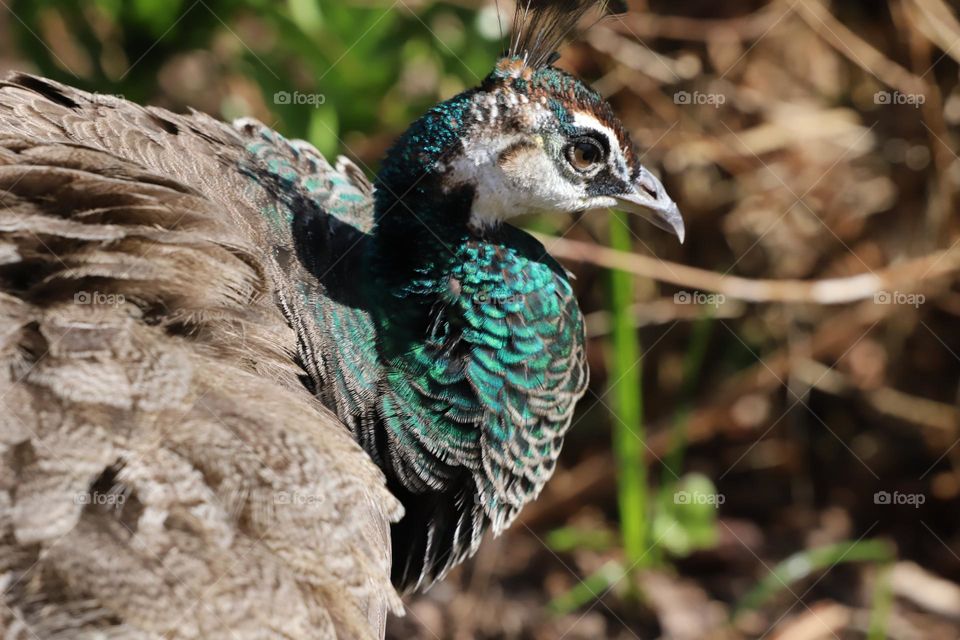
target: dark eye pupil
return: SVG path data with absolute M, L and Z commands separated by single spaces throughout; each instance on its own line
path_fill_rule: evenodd
M 592 164 L 598 161 L 600 154 L 599 150 L 595 145 L 585 142 L 578 142 L 576 145 L 576 154 L 579 160 L 588 164 Z

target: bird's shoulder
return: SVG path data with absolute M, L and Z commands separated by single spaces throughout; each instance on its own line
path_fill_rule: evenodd
M 297 139 L 289 139 L 251 117 L 235 120 L 233 125 L 243 138 L 243 144 L 252 162 L 246 168 L 251 179 L 262 184 L 267 189 L 279 187 L 280 191 L 275 194 L 279 204 L 287 203 L 289 207 L 284 213 L 289 223 L 297 213 L 310 213 L 295 210 L 304 206 L 301 199 L 305 198 L 324 214 L 328 215 L 362 233 L 369 233 L 373 224 L 373 186 L 361 168 L 346 156 L 338 156 L 333 165 L 309 142 Z
M 268 252 L 222 203 L 173 178 L 90 145 L 67 142 L 52 128 L 47 136 L 16 133 L 2 111 L 11 104 L 0 89 L 0 365 L 7 372 L 0 384 L 12 413 L 0 422 L 0 455 L 6 462 L 0 483 L 0 557 L 8 558 L 12 585 L 1 601 L 27 632 L 42 636 L 56 618 L 63 638 L 104 632 L 140 637 L 179 627 L 185 637 L 213 637 L 200 630 L 227 626 L 213 611 L 242 611 L 246 616 L 228 617 L 230 631 L 240 637 L 373 637 L 380 634 L 386 609 L 401 607 L 389 584 L 388 520 L 400 517 L 400 507 L 386 491 L 382 475 L 333 416 L 301 385 L 302 370 L 292 358 L 298 339 L 274 302 L 279 287 Z M 188 606 L 183 593 L 206 593 L 212 610 Z M 159 558 L 190 558 L 173 568 L 157 564 Z M 52 108 L 38 97 L 36 109 Z

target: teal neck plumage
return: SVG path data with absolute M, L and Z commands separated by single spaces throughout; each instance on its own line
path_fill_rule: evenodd
M 442 182 L 445 161 L 460 151 L 476 89 L 436 106 L 408 130 L 391 149 L 376 180 L 373 201 L 354 202 L 359 192 L 343 184 L 344 177 L 269 131 L 248 148 L 260 163 L 249 175 L 276 196 L 264 210 L 285 245 L 289 236 L 305 280 L 298 283 L 303 313 L 291 312 L 291 320 L 301 337 L 302 359 L 319 397 L 340 417 L 387 475 L 390 488 L 406 506 L 406 517 L 392 529 L 394 583 L 405 589 L 430 583 L 476 549 L 484 530 L 502 531 L 551 476 L 575 404 L 586 386 L 582 319 L 565 273 L 532 237 L 508 225 L 476 231 L 469 223 L 474 191 L 469 185 L 450 188 Z
M 370 290 L 378 300 L 373 316 L 380 339 L 380 355 L 388 363 L 378 411 L 383 449 L 375 453 L 386 458 L 392 489 L 405 503 L 409 514 L 393 530 L 395 583 L 408 586 L 435 579 L 475 549 L 485 528 L 504 529 L 551 475 L 574 405 L 586 385 L 581 317 L 564 271 L 532 237 L 508 225 L 478 231 L 469 225 L 473 187 L 443 185 L 443 168 L 458 151 L 468 128 L 467 115 L 477 91 L 471 90 L 435 107 L 408 130 L 388 153 L 375 185 L 375 222 L 368 257 Z

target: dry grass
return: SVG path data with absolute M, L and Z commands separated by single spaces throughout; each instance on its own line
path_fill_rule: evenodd
M 590 77 L 610 96 L 688 219 L 688 242 L 681 248 L 637 225 L 633 254 L 607 249 L 606 217 L 588 216 L 543 242 L 578 275 L 593 337 L 596 396 L 586 402 L 581 433 L 564 469 L 507 539 L 487 545 L 474 565 L 414 604 L 397 637 L 418 637 L 603 638 L 867 638 L 953 638 L 960 632 L 960 534 L 955 516 L 960 500 L 957 393 L 960 370 L 959 296 L 956 284 L 960 253 L 957 217 L 960 29 L 956 10 L 940 0 L 891 0 L 887 3 L 772 0 L 764 2 L 635 3 L 631 15 L 599 25 L 566 52 L 564 63 Z M 570 615 L 550 615 L 543 606 L 621 556 L 617 546 L 559 552 L 546 550 L 547 532 L 563 524 L 594 532 L 616 529 L 614 463 L 596 435 L 606 424 L 604 341 L 611 328 L 599 279 L 609 267 L 638 275 L 634 311 L 643 342 L 651 470 L 666 485 L 671 479 L 661 462 L 672 451 L 671 424 L 687 408 L 685 468 L 712 477 L 725 500 L 719 511 L 716 545 L 621 580 Z M 836 556 L 734 617 L 733 606 L 780 561 L 797 553 L 800 563 L 830 544 L 860 539 L 891 543 L 897 560 L 891 565 Z M 692 320 L 711 312 L 710 346 L 690 403 L 681 402 L 681 361 L 691 346 Z M 876 492 L 909 497 L 922 505 L 886 505 Z M 631 581 L 641 598 L 629 597 Z

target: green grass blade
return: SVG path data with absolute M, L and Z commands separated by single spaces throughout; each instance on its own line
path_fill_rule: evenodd
M 605 552 L 616 546 L 618 540 L 612 531 L 605 529 L 589 529 L 572 526 L 556 528 L 547 534 L 546 543 L 554 551 L 561 553 L 587 549 L 601 552 Z
M 778 564 L 741 601 L 735 609 L 734 617 L 741 612 L 758 608 L 794 583 L 821 571 L 828 570 L 839 563 L 866 562 L 888 563 L 894 558 L 894 550 L 887 541 L 872 539 L 854 542 L 848 541 L 816 548 L 792 555 Z
M 609 590 L 625 577 L 624 568 L 618 562 L 611 560 L 604 564 L 595 572 L 567 591 L 551 600 L 547 607 L 555 614 L 565 614 L 573 612 L 605 594 Z
M 667 473 L 664 479 L 664 490 L 672 493 L 674 484 L 681 474 L 687 443 L 686 430 L 696 386 L 700 378 L 713 324 L 712 310 L 708 307 L 704 314 L 694 322 L 690 343 L 684 356 L 682 386 L 677 410 L 671 432 L 671 444 L 666 461 Z
M 610 275 L 612 330 L 609 379 L 611 385 L 610 392 L 614 400 L 613 446 L 618 467 L 618 501 L 623 541 L 628 566 L 639 565 L 646 559 L 650 559 L 648 552 L 648 473 L 644 443 L 646 438 L 643 420 L 641 348 L 638 332 L 633 325 L 630 309 L 633 297 L 633 283 L 631 274 L 614 270 Z M 631 235 L 623 212 L 613 212 L 610 222 L 610 243 L 613 248 L 624 251 L 631 251 Z
M 891 580 L 892 565 L 889 563 L 881 567 L 876 578 L 876 584 L 874 588 L 867 640 L 884 640 L 888 637 L 887 628 L 889 617 L 893 602 L 893 594 Z

